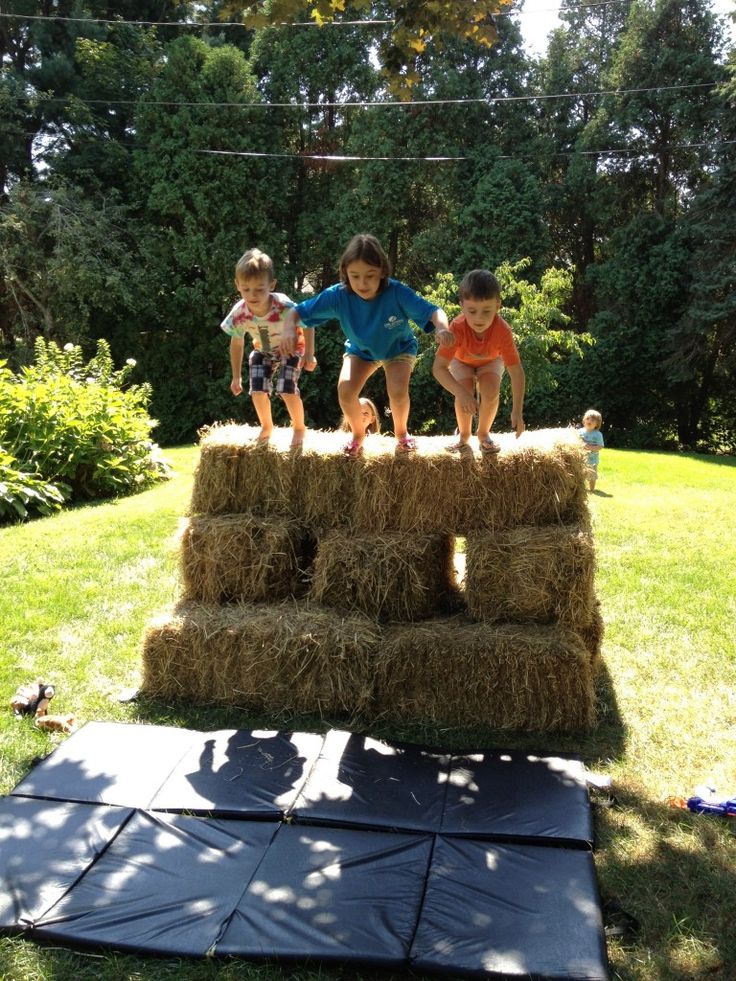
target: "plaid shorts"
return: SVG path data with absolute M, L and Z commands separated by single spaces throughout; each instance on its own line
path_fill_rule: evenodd
M 298 380 L 301 369 L 301 357 L 297 355 L 282 357 L 276 354 L 253 350 L 249 357 L 249 394 L 256 392 L 264 392 L 271 396 L 273 375 L 277 373 L 276 390 L 277 394 L 299 395 Z

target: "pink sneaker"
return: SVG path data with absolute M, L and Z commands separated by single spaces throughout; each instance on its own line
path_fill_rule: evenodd
M 402 454 L 415 452 L 417 448 L 416 440 L 408 434 L 406 434 L 398 439 L 396 448 L 396 452 Z
M 342 451 L 345 456 L 349 458 L 356 458 L 362 455 L 363 451 L 363 446 L 354 439 L 344 446 Z

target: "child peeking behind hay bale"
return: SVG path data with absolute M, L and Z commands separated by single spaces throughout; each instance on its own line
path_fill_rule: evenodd
M 381 429 L 379 413 L 373 401 L 365 397 L 359 398 L 361 415 L 365 429 L 365 435 L 369 435 L 379 433 Z M 340 426 L 340 430 L 348 432 L 351 430 L 350 423 L 347 416 L 343 415 Z

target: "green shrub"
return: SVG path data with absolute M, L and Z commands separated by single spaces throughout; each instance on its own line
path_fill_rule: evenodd
M 47 515 L 62 507 L 68 489 L 63 485 L 56 485 L 45 480 L 38 475 L 25 472 L 17 468 L 15 459 L 9 454 L 0 450 L 0 522 L 26 518 L 32 515 Z
M 107 341 L 99 340 L 96 355 L 86 364 L 79 345 L 67 344 L 62 351 L 55 343 L 38 339 L 35 347 L 36 363 L 14 375 L 0 362 L 0 445 L 18 461 L 19 468 L 57 485 L 67 485 L 71 500 L 118 495 L 134 490 L 167 476 L 168 467 L 158 456 L 158 448 L 150 439 L 151 430 L 156 424 L 147 413 L 151 393 L 149 385 L 125 385 L 135 364 L 131 360 L 120 370 L 115 370 Z

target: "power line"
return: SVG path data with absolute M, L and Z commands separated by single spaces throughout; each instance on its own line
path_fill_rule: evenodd
M 75 23 L 91 23 L 105 25 L 123 25 L 161 27 L 172 27 L 190 29 L 231 28 L 252 29 L 248 24 L 241 21 L 164 21 L 150 20 L 79 17 L 56 15 L 38 15 L 0 12 L 0 18 L 30 21 L 51 21 Z M 573 10 L 591 9 L 632 2 L 630 0 L 599 0 L 599 2 L 585 3 L 561 7 L 533 9 L 529 10 L 518 8 L 496 12 L 490 16 L 497 17 L 531 16 L 546 13 L 558 13 Z M 316 21 L 298 22 L 282 22 L 269 26 L 292 27 L 321 27 L 386 26 L 395 24 L 395 19 L 366 19 L 360 20 L 323 21 L 320 25 Z
M 242 157 L 251 158 L 272 158 L 302 160 L 309 160 L 338 163 L 353 162 L 405 162 L 409 161 L 422 162 L 459 162 L 473 159 L 466 156 L 375 156 L 283 153 L 252 151 L 236 151 L 199 149 L 192 151 L 198 154 Z M 655 154 L 636 151 L 629 148 L 614 148 L 612 149 L 569 151 L 554 152 L 553 156 L 607 156 L 623 154 L 639 158 L 653 158 Z M 708 147 L 717 151 L 723 146 L 736 144 L 736 140 L 724 140 L 717 144 L 702 142 L 669 145 L 665 149 L 670 150 Z M 521 160 L 525 157 L 510 155 L 500 155 L 494 159 L 509 160 Z
M 410 108 L 432 106 L 478 104 L 488 105 L 509 102 L 532 101 L 547 101 L 555 99 L 589 98 L 598 96 L 640 94 L 667 91 L 679 91 L 713 87 L 721 83 L 714 81 L 708 82 L 631 88 L 577 92 L 456 99 L 433 99 L 406 101 L 382 101 L 310 102 L 220 102 L 148 100 L 144 97 L 138 100 L 108 99 L 80 99 L 76 97 L 50 97 L 42 102 L 68 102 L 70 98 L 79 103 L 90 106 L 100 105 L 121 106 L 139 105 L 145 107 L 150 106 L 172 108 L 284 109 L 334 108 L 343 109 L 370 107 Z

